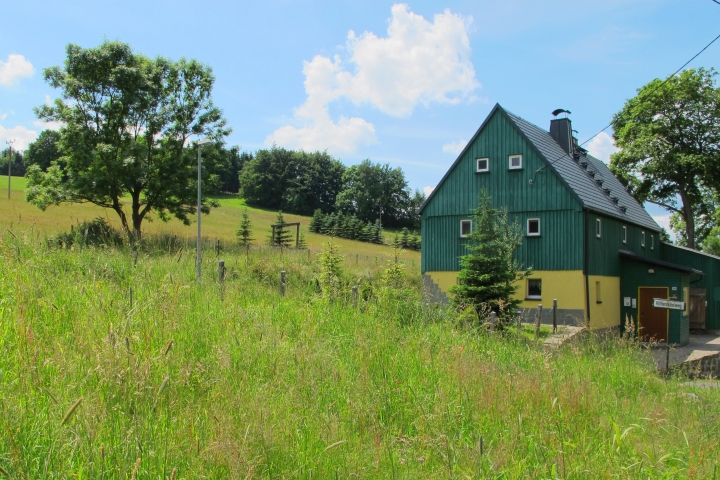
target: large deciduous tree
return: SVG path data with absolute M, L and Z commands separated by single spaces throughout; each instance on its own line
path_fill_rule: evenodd
M 58 149 L 58 143 L 60 139 L 60 133 L 53 130 L 44 130 L 34 142 L 30 143 L 25 153 L 24 160 L 27 167 L 37 164 L 42 171 L 46 171 L 61 155 Z
M 60 122 L 62 126 L 57 144 L 61 156 L 43 172 L 40 166 L 32 166 L 28 173 L 27 199 L 42 209 L 63 202 L 87 202 L 115 210 L 125 230 L 139 237 L 143 220 L 152 212 L 163 221 L 173 216 L 189 225 L 191 213 L 196 213 L 197 171 L 196 156 L 187 151 L 193 138 L 208 137 L 219 143 L 229 133 L 220 110 L 213 105 L 211 95 L 214 79 L 210 68 L 194 60 L 182 59 L 176 62 L 160 57 L 151 59 L 133 51 L 129 45 L 107 40 L 98 47 L 86 49 L 72 44 L 67 46 L 65 66 L 44 69 L 44 78 L 52 87 L 61 90 L 61 97 L 52 104 L 35 108 L 40 120 Z M 216 176 L 205 174 L 202 182 L 209 187 L 218 183 Z M 204 197 L 201 211 L 208 214 L 213 202 Z
M 621 111 L 614 115 L 612 123 L 617 146 L 622 149 L 611 157 L 611 169 L 628 187 L 632 194 L 641 202 L 647 201 L 662 206 L 675 216 L 673 224 L 679 231 L 679 239 L 691 248 L 698 248 L 714 224 L 714 203 L 720 179 L 720 89 L 715 86 L 716 71 L 701 69 L 687 70 L 669 79 L 662 86 L 662 80 L 656 79 L 639 89 L 637 96 L 627 101 Z
M 374 164 L 369 160 L 365 160 L 359 164 L 349 167 L 343 175 L 343 189 L 337 198 L 336 205 L 338 209 L 355 215 L 361 219 L 373 221 L 379 219 L 383 225 L 402 225 L 410 216 L 409 211 L 412 205 L 411 193 L 408 187 L 403 171 L 399 168 L 391 169 L 389 165 Z

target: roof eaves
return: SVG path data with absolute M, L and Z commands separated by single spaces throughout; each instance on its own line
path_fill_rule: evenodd
M 642 257 L 631 251 L 620 249 L 618 253 L 622 257 L 640 262 L 663 267 L 687 273 L 690 273 L 700 275 L 705 275 L 703 271 L 669 262 Z

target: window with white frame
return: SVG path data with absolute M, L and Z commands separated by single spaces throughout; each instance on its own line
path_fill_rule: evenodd
M 623 237 L 622 242 L 623 244 L 627 244 L 627 227 L 623 225 L 622 230 Z
M 476 172 L 488 172 L 489 170 L 489 158 L 478 158 L 476 162 Z
M 646 243 L 645 238 L 645 231 L 641 232 L 641 247 L 643 247 L 644 248 Z
M 463 237 L 467 237 L 472 231 L 472 220 L 461 220 L 460 231 L 460 236 Z
M 541 299 L 542 291 L 542 283 L 541 279 L 535 278 L 527 279 L 527 286 L 526 299 Z
M 527 221 L 527 236 L 540 236 L 540 218 L 528 218 Z
M 651 250 L 654 250 L 654 235 L 651 235 L 651 247 L 650 245 Z
M 601 238 L 602 232 L 601 219 L 597 218 L 596 221 L 596 236 L 599 240 Z
M 522 169 L 522 155 L 510 155 L 509 158 L 509 169 Z

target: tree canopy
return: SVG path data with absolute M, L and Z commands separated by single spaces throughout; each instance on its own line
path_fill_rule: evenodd
M 342 175 L 345 168 L 340 162 L 324 152 L 309 153 L 301 151 L 294 151 L 274 146 L 270 149 L 258 150 L 253 158 L 245 163 L 239 176 L 240 194 L 250 204 L 310 216 L 318 208 L 325 212 L 333 211 L 336 197 L 342 186 Z
M 219 144 L 229 132 L 220 110 L 214 106 L 211 97 L 214 79 L 210 68 L 194 60 L 171 61 L 162 57 L 151 59 L 133 51 L 129 45 L 115 41 L 105 41 L 97 48 L 84 48 L 71 44 L 67 46 L 64 67 L 55 66 L 44 70 L 44 77 L 50 86 L 61 90 L 61 97 L 51 104 L 34 109 L 41 120 L 60 122 L 62 126 L 57 144 L 60 155 L 44 172 L 39 165 L 33 165 L 28 172 L 27 199 L 42 209 L 63 202 L 88 202 L 116 211 L 126 231 L 140 236 L 142 220 L 153 211 L 162 221 L 173 216 L 189 225 L 191 213 L 196 213 L 197 177 L 196 155 L 189 148 L 193 138 L 209 137 Z M 207 174 L 202 178 L 208 187 L 219 184 L 216 175 Z M 202 209 L 207 214 L 213 203 L 204 197 Z M 129 218 L 124 206 L 129 201 Z
M 58 143 L 61 136 L 59 132 L 51 130 L 44 130 L 34 142 L 30 143 L 25 153 L 24 160 L 26 166 L 34 165 L 38 165 L 42 171 L 46 171 L 54 161 L 60 158 L 61 155 L 58 149 Z
M 716 71 L 701 69 L 690 69 L 665 81 L 655 79 L 638 90 L 638 95 L 626 102 L 621 111 L 614 115 L 612 123 L 617 146 L 622 149 L 611 157 L 611 168 L 641 203 L 647 201 L 662 206 L 673 214 L 671 225 L 678 234 L 680 241 L 691 248 L 699 248 L 715 224 L 714 212 L 720 178 L 720 89 L 715 86 Z

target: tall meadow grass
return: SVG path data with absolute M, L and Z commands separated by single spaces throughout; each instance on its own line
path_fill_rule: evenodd
M 652 359 L 630 342 L 609 338 L 588 340 L 551 351 L 514 334 L 489 334 L 455 320 L 453 312 L 422 302 L 417 267 L 403 266 L 402 296 L 389 293 L 384 261 L 345 259 L 343 291 L 334 299 L 322 298 L 318 282 L 320 270 L 317 253 L 259 249 L 204 252 L 203 282 L 195 283 L 195 251 L 158 242 L 134 252 L 130 247 L 76 246 L 61 249 L 28 234 L 4 232 L 0 240 L 0 465 L 10 478 L 514 478 L 712 478 L 718 466 L 720 397 L 716 390 L 691 390 L 678 379 L 666 379 L 655 373 Z M 217 258 L 224 258 L 227 271 L 224 284 L 217 281 Z M 286 296 L 279 295 L 279 271 L 287 271 Z M 360 284 L 361 294 L 356 307 L 348 287 Z

